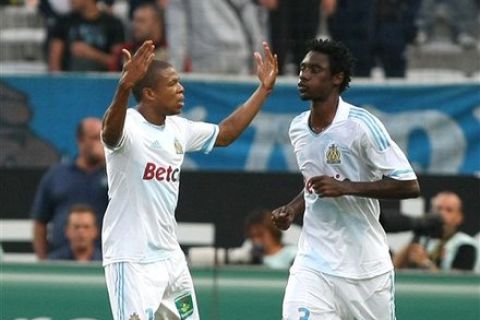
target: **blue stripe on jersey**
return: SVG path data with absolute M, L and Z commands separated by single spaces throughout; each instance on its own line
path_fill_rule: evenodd
M 120 310 L 121 306 L 120 297 L 120 268 L 119 264 L 115 264 L 116 276 L 116 286 L 117 304 L 117 318 L 120 320 L 121 318 L 121 314 Z
M 395 170 L 388 176 L 393 177 L 399 177 L 408 173 L 412 173 L 414 171 L 411 169 L 398 169 L 400 170 Z
M 383 151 L 387 149 L 390 145 L 387 138 L 387 135 L 378 122 L 375 118 L 366 111 L 361 109 L 355 109 L 351 108 L 349 115 L 349 118 L 353 118 L 361 120 L 370 130 L 380 150 Z
M 121 262 L 121 320 L 123 320 L 125 315 L 124 308 L 124 264 L 125 263 Z
M 395 303 L 394 299 L 395 293 L 394 274 L 394 272 L 390 270 L 391 291 L 391 298 L 390 302 L 391 306 L 390 305 L 391 311 L 391 320 L 396 320 L 395 309 Z

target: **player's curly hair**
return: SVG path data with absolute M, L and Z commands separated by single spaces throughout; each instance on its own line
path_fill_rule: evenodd
M 354 63 L 354 59 L 348 48 L 341 42 L 332 40 L 325 39 L 312 39 L 307 44 L 307 52 L 313 51 L 325 54 L 329 57 L 330 67 L 332 74 L 344 73 L 344 78 L 339 88 L 339 92 L 341 93 L 347 89 L 351 81 L 351 77 L 353 73 Z

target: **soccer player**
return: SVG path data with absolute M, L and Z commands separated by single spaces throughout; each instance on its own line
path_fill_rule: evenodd
M 273 211 L 272 219 L 280 229 L 287 229 L 297 214 L 304 213 L 304 221 L 297 255 L 291 269 L 283 304 L 283 320 L 347 320 L 351 319 L 374 320 L 395 320 L 393 267 L 389 254 L 385 234 L 379 222 L 379 198 L 409 198 L 419 196 L 419 188 L 416 176 L 405 156 L 389 135 L 379 120 L 367 111 L 343 101 L 340 95 L 349 85 L 352 70 L 353 58 L 345 46 L 338 42 L 326 40 L 313 40 L 301 64 L 298 85 L 301 100 L 311 100 L 310 110 L 303 112 L 292 120 L 289 133 L 299 167 L 305 182 L 305 188 L 289 203 Z
M 260 84 L 248 100 L 218 125 L 200 122 L 194 122 L 178 116 L 184 106 L 184 89 L 174 68 L 166 62 L 153 61 L 155 47 L 152 41 L 146 41 L 133 56 L 125 49 L 124 54 L 126 59 L 115 96 L 103 119 L 102 138 L 105 145 L 110 201 L 104 218 L 103 239 L 103 261 L 112 312 L 114 320 L 133 319 L 149 320 L 156 319 L 199 319 L 192 279 L 175 234 L 176 221 L 174 215 L 178 196 L 180 172 L 185 152 L 202 151 L 207 153 L 215 146 L 226 146 L 233 142 L 249 124 L 257 113 L 273 88 L 278 72 L 277 58 L 271 52 L 268 45 L 264 42 L 265 60 L 260 53 L 255 53 L 257 72 Z M 131 91 L 138 102 L 138 107 L 127 109 L 127 102 Z

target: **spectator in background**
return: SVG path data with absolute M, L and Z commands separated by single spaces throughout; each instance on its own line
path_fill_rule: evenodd
M 47 253 L 69 244 L 65 235 L 65 228 L 70 208 L 76 203 L 84 203 L 92 206 L 97 214 L 97 221 L 101 224 L 108 202 L 107 189 L 107 179 L 105 169 L 105 157 L 103 147 L 100 140 L 101 122 L 98 118 L 85 118 L 79 125 L 77 129 L 77 141 L 79 153 L 74 162 L 59 164 L 51 167 L 43 177 L 37 190 L 31 212 L 34 223 L 33 247 L 38 258 L 43 259 L 47 258 Z M 97 247 L 101 242 L 97 241 Z
M 420 9 L 418 20 L 419 31 L 417 41 L 421 44 L 428 42 L 434 38 L 435 21 L 438 16 L 438 12 L 443 8 L 443 13 L 448 20 L 452 33 L 452 41 L 456 42 L 464 47 L 472 47 L 477 41 L 475 37 L 478 32 L 478 20 L 480 13 L 480 2 L 477 0 L 423 0 Z
M 153 40 L 155 47 L 155 60 L 168 61 L 168 54 L 164 37 L 164 31 L 163 10 L 153 3 L 144 3 L 137 6 L 133 14 L 132 27 L 132 41 L 125 44 L 123 47 L 131 52 L 136 52 L 139 47 L 147 40 Z M 116 51 L 116 60 L 117 70 L 120 71 L 122 67 L 123 63 L 122 59 L 123 55 L 121 50 Z
M 131 21 L 133 18 L 133 13 L 135 12 L 136 8 L 144 4 L 154 4 L 156 5 L 163 10 L 167 7 L 166 6 L 170 0 L 128 0 L 128 16 Z
M 260 7 L 251 0 L 169 0 L 166 9 L 166 20 L 168 45 L 172 64 L 178 71 L 226 74 L 249 74 L 254 70 L 251 61 L 251 52 L 259 50 L 264 39 L 264 31 L 259 18 L 261 12 Z
M 416 36 L 415 20 L 420 4 L 420 0 L 365 0 L 361 1 L 349 0 L 336 0 L 328 22 L 330 36 L 335 40 L 341 41 L 347 45 L 356 59 L 355 75 L 359 77 L 370 77 L 372 68 L 379 64 L 383 69 L 386 77 L 405 77 L 407 65 L 406 56 L 407 45 L 413 42 Z
M 439 193 L 432 198 L 432 212 L 441 216 L 443 220 L 443 233 L 438 239 L 427 237 L 415 237 L 411 244 L 406 247 L 395 256 L 394 263 L 397 268 L 421 268 L 434 271 L 439 270 L 474 270 L 478 260 L 478 245 L 472 237 L 458 230 L 463 221 L 462 202 L 459 196 L 452 192 L 446 191 Z
M 270 39 L 273 51 L 277 52 L 279 61 L 279 70 L 280 74 L 285 74 L 285 67 L 291 61 L 295 67 L 295 74 L 298 74 L 300 63 L 304 56 L 306 49 L 305 45 L 308 40 L 314 38 L 317 34 L 319 26 L 320 16 L 320 4 L 323 0 L 257 0 L 261 5 L 268 9 L 269 13 L 269 26 Z M 324 2 L 331 2 L 331 0 L 324 0 Z
M 70 209 L 65 230 L 66 239 L 67 237 L 69 243 L 47 255 L 49 260 L 62 260 L 91 261 L 98 261 L 102 260 L 101 249 L 95 244 L 99 234 L 97 223 L 97 216 L 93 208 L 87 205 L 77 204 Z
M 71 0 L 38 0 L 38 8 L 40 12 L 44 17 L 46 22 L 46 35 L 44 51 L 48 56 L 48 50 L 50 42 L 54 28 L 61 16 L 66 15 L 71 13 Z M 108 12 L 112 11 L 114 0 L 102 0 L 103 6 Z
M 48 61 L 50 71 L 102 71 L 115 70 L 115 53 L 124 41 L 124 31 L 122 22 L 117 18 L 106 12 L 100 10 L 97 6 L 96 0 L 71 0 L 72 13 L 59 19 L 52 32 L 52 39 L 50 43 Z
M 290 267 L 296 255 L 296 247 L 292 246 L 287 246 L 282 243 L 282 232 L 273 224 L 271 211 L 263 209 L 252 212 L 246 219 L 246 234 L 248 238 L 252 260 L 253 263 L 258 264 L 262 264 L 268 267 L 276 269 L 286 269 Z

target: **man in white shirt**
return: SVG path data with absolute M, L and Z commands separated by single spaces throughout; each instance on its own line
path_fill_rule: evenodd
M 264 43 L 265 61 L 259 53 L 255 54 L 260 85 L 248 100 L 218 125 L 190 121 L 178 116 L 184 104 L 184 89 L 174 68 L 166 62 L 153 61 L 155 47 L 152 41 L 146 41 L 132 58 L 128 50 L 123 50 L 126 60 L 115 96 L 103 119 L 102 140 L 105 144 L 110 201 L 105 215 L 102 233 L 103 241 L 103 261 L 112 312 L 114 320 L 133 319 L 151 320 L 156 319 L 200 319 L 191 277 L 183 254 L 176 237 L 174 212 L 177 204 L 180 172 L 185 152 L 200 151 L 207 153 L 215 146 L 226 146 L 233 142 L 249 124 L 257 113 L 273 88 L 278 71 L 277 58 L 270 51 L 268 45 Z M 131 91 L 139 103 L 135 109 L 127 109 L 127 103 Z
M 288 204 L 273 211 L 273 220 L 280 229 L 287 229 L 297 214 L 304 213 L 304 221 L 297 256 L 291 269 L 283 304 L 283 320 L 327 320 L 334 319 L 395 320 L 393 285 L 393 267 L 389 254 L 385 234 L 379 222 L 379 198 L 409 198 L 419 196 L 419 188 L 416 176 L 404 154 L 390 137 L 378 119 L 367 111 L 344 102 L 339 95 L 349 86 L 353 59 L 347 48 L 341 43 L 327 40 L 314 40 L 301 64 L 298 86 L 301 100 L 312 100 L 310 109 L 293 119 L 289 133 L 299 167 L 305 182 L 305 189 Z

